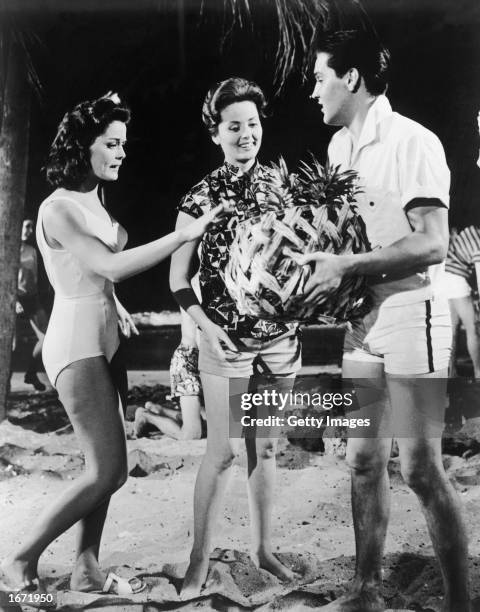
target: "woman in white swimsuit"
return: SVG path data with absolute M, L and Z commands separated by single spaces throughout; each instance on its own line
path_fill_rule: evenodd
M 150 243 L 121 252 L 127 241 L 126 231 L 108 214 L 99 198 L 98 187 L 101 182 L 115 181 L 125 156 L 124 149 L 129 112 L 115 95 L 80 104 L 65 115 L 51 148 L 47 168 L 47 180 L 57 189 L 41 204 L 37 226 L 37 240 L 50 281 L 55 290 L 55 301 L 44 343 L 43 357 L 46 371 L 66 410 L 84 451 L 86 468 L 83 474 L 46 508 L 21 546 L 3 561 L 2 587 L 8 590 L 40 590 L 37 571 L 38 559 L 47 546 L 75 523 L 79 524 L 77 560 L 71 577 L 71 589 L 85 591 L 109 590 L 112 579 L 101 571 L 98 560 L 100 541 L 111 495 L 122 486 L 127 477 L 127 456 L 123 417 L 121 408 L 125 409 L 126 373 L 117 353 L 119 344 L 118 329 L 119 317 L 127 334 L 133 323 L 114 295 L 113 284 L 154 266 L 186 242 L 198 239 L 209 225 L 218 221 L 227 208 L 223 205 L 182 229 Z M 116 585 L 122 593 L 142 590 L 145 586 L 138 578 Z

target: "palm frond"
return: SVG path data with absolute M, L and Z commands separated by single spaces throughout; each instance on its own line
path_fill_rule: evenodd
M 277 87 L 277 92 L 282 89 L 288 76 L 293 70 L 298 57 L 302 76 L 305 78 L 309 64 L 312 45 L 318 28 L 327 26 L 330 10 L 329 0 L 273 0 L 277 16 L 278 32 L 278 40 L 276 58 L 275 83 Z
M 43 44 L 37 34 L 28 30 L 17 28 L 13 28 L 13 40 L 22 48 L 24 60 L 27 68 L 27 76 L 30 84 L 34 92 L 40 100 L 43 98 L 44 88 L 35 65 L 34 58 L 38 53 L 38 48 Z
M 39 49 L 44 46 L 39 36 L 33 30 L 24 19 L 17 18 L 16 14 L 8 13 L 2 16 L 3 21 L 0 31 L 0 61 L 1 79 L 0 87 L 3 94 L 8 69 L 9 57 L 11 50 L 11 45 L 16 45 L 22 50 L 22 57 L 27 70 L 27 78 L 30 86 L 40 101 L 43 97 L 44 89 L 36 67 L 36 63 L 34 58 L 38 58 L 39 54 Z
M 274 82 L 277 94 L 282 90 L 289 75 L 297 69 L 305 81 L 312 58 L 313 43 L 318 32 L 334 29 L 359 28 L 376 31 L 360 0 L 261 0 L 254 3 L 250 0 L 223 0 L 224 18 L 224 31 L 221 43 L 222 48 L 237 23 L 241 28 L 248 24 L 254 29 L 266 18 L 271 21 L 272 12 L 275 16 L 277 24 L 277 44 L 276 48 Z M 201 1 L 201 14 L 203 13 L 205 0 Z M 230 22 L 226 28 L 227 18 Z

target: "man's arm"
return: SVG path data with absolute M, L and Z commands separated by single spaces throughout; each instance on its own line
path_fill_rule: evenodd
M 429 265 L 438 264 L 445 259 L 448 247 L 448 212 L 446 208 L 435 206 L 422 206 L 412 208 L 406 213 L 413 232 L 387 247 L 366 253 L 339 256 L 320 252 L 296 257 L 297 262 L 303 265 L 315 261 L 315 270 L 305 287 L 305 302 L 315 303 L 340 285 L 343 277 L 358 275 L 407 274 L 425 270 Z

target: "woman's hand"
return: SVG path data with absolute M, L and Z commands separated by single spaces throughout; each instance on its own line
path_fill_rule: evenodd
M 182 228 L 182 235 L 187 242 L 189 242 L 200 238 L 208 228 L 222 222 L 228 215 L 232 214 L 233 209 L 230 203 L 224 203 L 217 206 L 200 217 L 191 223 Z
M 218 325 L 210 321 L 207 325 L 203 326 L 202 330 L 205 334 L 209 343 L 216 354 L 220 359 L 225 360 L 228 358 L 232 359 L 239 351 L 226 332 Z
M 131 316 L 128 312 L 119 301 L 114 293 L 114 297 L 118 318 L 118 324 L 122 334 L 126 337 L 130 338 L 132 334 L 139 335 L 138 329 L 137 329 Z

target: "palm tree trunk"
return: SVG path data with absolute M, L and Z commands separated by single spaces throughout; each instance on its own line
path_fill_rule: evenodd
M 22 224 L 24 208 L 28 159 L 29 126 L 30 112 L 30 91 L 27 79 L 27 70 L 22 52 L 17 43 L 11 39 L 8 46 L 7 70 L 3 101 L 0 141 L 0 422 L 5 418 L 6 408 L 6 397 L 11 361 L 11 351 L 15 322 L 15 304 Z

